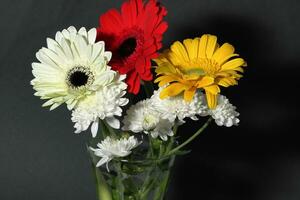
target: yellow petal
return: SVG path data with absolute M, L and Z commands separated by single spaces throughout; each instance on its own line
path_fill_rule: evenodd
M 206 50 L 208 38 L 208 35 L 206 34 L 202 36 L 201 37 L 199 40 L 198 55 L 198 59 L 202 58 L 206 58 Z
M 219 72 L 215 75 L 219 78 L 232 77 L 237 77 L 241 78 L 243 76 L 241 75 L 237 72 L 241 70 L 237 69 L 239 70 L 236 70 L 237 68 L 234 70 L 228 70 Z
M 208 86 L 204 88 L 205 90 L 206 91 L 210 93 L 215 95 L 219 93 L 220 93 L 220 89 L 219 86 L 215 85 L 210 85 L 212 86 Z
M 198 39 L 187 39 L 183 41 L 184 44 L 187 51 L 188 51 L 189 59 L 192 60 L 196 59 L 198 54 L 198 41 L 199 43 Z
M 234 70 L 239 67 L 244 65 L 245 63 L 245 61 L 241 58 L 236 58 L 227 62 L 223 65 L 221 67 L 222 70 Z
M 198 88 L 202 88 L 210 85 L 214 83 L 214 78 L 207 76 L 203 77 L 200 81 L 197 82 L 196 87 Z
M 170 52 L 170 50 L 168 49 L 166 50 L 164 50 L 163 53 L 160 54 L 158 58 L 152 60 L 158 65 L 168 62 L 166 63 L 170 63 L 171 62 L 167 59 Z
M 208 106 L 210 109 L 214 109 L 217 105 L 217 95 L 211 93 L 207 91 L 206 92 L 206 98 Z
M 214 54 L 212 58 L 221 65 L 222 64 L 227 60 L 236 54 L 233 54 L 235 50 L 233 46 L 228 43 L 226 43 L 222 45 Z
M 171 82 L 176 81 L 176 79 L 174 77 L 170 76 L 162 76 L 158 78 L 155 80 L 155 83 L 159 82 L 159 87 L 161 87 Z
M 233 85 L 237 85 L 237 81 L 233 78 L 229 77 L 227 78 L 222 78 L 219 80 L 218 80 L 217 84 L 224 87 L 228 87 Z
M 165 76 L 161 76 L 155 79 L 154 82 L 155 83 L 157 83 L 169 76 L 166 75 Z
M 174 83 L 168 86 L 169 87 L 164 88 L 160 94 L 160 98 L 163 99 L 169 97 L 176 96 L 186 89 L 186 86 L 180 83 Z
M 244 72 L 244 69 L 242 67 L 239 67 L 235 68 L 235 71 L 238 71 L 242 73 Z
M 184 100 L 188 102 L 190 102 L 193 98 L 196 91 L 196 88 L 192 88 L 188 90 L 185 90 L 184 93 Z
M 165 57 L 158 57 L 160 58 L 154 59 L 153 60 L 158 66 L 168 61 L 166 59 Z
M 173 65 L 169 63 L 164 63 L 160 65 L 156 68 L 155 72 L 158 74 L 176 74 L 177 72 Z
M 208 38 L 207 44 L 206 53 L 207 58 L 212 58 L 213 55 L 215 51 L 217 46 L 218 46 L 217 41 L 217 37 L 213 35 L 209 35 Z
M 189 58 L 186 50 L 182 43 L 178 41 L 176 41 L 171 47 L 172 52 L 174 52 L 176 54 L 177 58 L 181 60 L 183 62 L 189 62 Z

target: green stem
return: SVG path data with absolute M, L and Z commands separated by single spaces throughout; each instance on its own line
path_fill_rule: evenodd
M 112 197 L 111 192 L 106 182 L 106 181 L 101 172 L 96 166 L 94 163 L 95 163 L 95 157 L 94 157 L 92 152 L 90 151 L 88 145 L 87 147 L 87 151 L 89 154 L 91 164 L 95 180 L 96 185 L 97 197 L 98 200 L 113 200 Z
M 114 165 L 116 169 L 117 174 L 116 181 L 116 185 L 118 196 L 118 200 L 124 200 L 124 195 L 125 189 L 123 183 L 123 175 L 121 167 L 121 163 L 117 162 L 115 162 Z
M 175 157 L 177 156 L 173 155 L 170 160 L 169 163 L 168 170 L 166 170 L 162 176 L 163 176 L 160 182 L 160 187 L 155 191 L 153 200 L 163 200 L 165 195 L 167 191 L 167 187 L 168 187 L 170 181 L 171 167 L 173 166 L 175 159 Z
M 175 155 L 173 155 L 170 159 L 168 166 L 168 170 L 164 172 L 163 177 L 161 181 L 160 187 L 156 190 L 154 196 L 154 200 L 163 200 L 164 197 L 167 190 L 168 184 L 169 186 L 170 175 L 171 171 L 170 173 L 171 168 L 173 165 L 175 161 Z M 168 144 L 166 148 L 166 155 L 168 155 L 170 151 L 171 150 L 174 143 L 174 137 L 171 137 Z M 174 136 L 175 135 L 176 135 L 178 128 L 178 127 L 176 124 L 173 129 Z
M 148 134 L 149 147 L 147 155 L 147 158 L 153 157 L 154 155 L 154 151 L 152 142 L 152 138 L 151 134 Z
M 98 195 L 96 196 L 98 196 L 98 200 L 112 200 L 112 198 L 111 193 L 102 174 L 99 169 L 94 166 L 93 168 L 94 168 L 96 180 L 97 190 Z
M 112 194 L 110 189 L 107 184 L 107 183 L 100 170 L 101 169 L 98 169 L 94 163 L 96 163 L 96 161 L 93 153 L 90 151 L 89 146 L 88 144 L 87 146 L 87 150 L 89 154 L 91 160 L 92 168 L 95 179 L 97 195 L 97 199 L 100 200 L 113 200 Z M 99 139 L 102 140 L 107 136 L 109 135 L 108 132 L 106 124 L 101 119 L 100 122 L 100 128 L 101 128 L 98 134 L 97 138 L 92 138 L 89 142 L 90 145 L 95 145 L 97 144 Z
M 151 184 L 152 178 L 151 174 L 153 170 L 152 168 L 148 170 L 145 176 L 145 179 L 143 184 L 142 189 L 140 193 L 140 199 L 142 199 L 142 200 L 146 198 L 148 193 L 150 190 L 152 183 Z M 149 158 L 154 156 L 154 151 L 152 142 L 152 138 L 150 134 L 148 134 L 149 146 L 148 152 L 147 155 L 148 160 Z M 156 167 L 155 165 L 154 168 Z
M 145 188 L 144 186 L 143 189 L 141 193 L 140 198 L 139 200 L 148 200 L 148 195 L 152 188 L 155 183 L 155 180 L 157 179 L 152 178 L 154 179 L 150 179 L 148 184 Z
M 171 155 L 175 153 L 182 148 L 188 144 L 192 141 L 200 134 L 205 130 L 212 120 L 212 118 L 209 118 L 205 124 L 194 134 L 188 139 L 180 145 L 173 149 L 167 154 L 170 155 Z

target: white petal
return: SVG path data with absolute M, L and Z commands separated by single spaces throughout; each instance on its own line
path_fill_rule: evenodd
M 104 54 L 105 57 L 107 62 L 109 62 L 111 60 L 112 56 L 112 52 L 108 51 L 107 50 Z
M 88 33 L 88 40 L 89 44 L 93 44 L 95 42 L 97 33 L 96 28 L 93 28 L 89 30 Z
M 62 31 L 63 36 L 68 39 L 70 39 L 70 32 L 65 29 Z
M 69 45 L 68 45 L 67 41 L 63 38 L 61 41 L 61 46 L 67 58 L 71 60 L 73 59 L 73 55 Z
M 105 118 L 106 121 L 111 127 L 115 129 L 119 129 L 120 127 L 120 121 L 117 119 L 113 117 L 112 117 Z
M 87 38 L 87 32 L 85 27 L 84 27 L 80 28 L 80 30 L 78 32 L 79 34 Z
M 91 130 L 92 136 L 94 139 L 97 135 L 99 124 L 99 119 L 97 118 L 98 119 L 94 122 L 93 123 L 91 127 Z
M 87 44 L 83 37 L 79 36 L 78 35 L 75 42 L 76 48 L 78 51 L 80 58 L 87 58 Z
M 98 42 L 93 45 L 92 54 L 91 61 L 94 62 L 95 62 L 96 58 L 100 55 L 99 54 L 104 51 L 104 43 L 105 42 L 101 41 L 99 42 Z
M 107 163 L 111 160 L 107 157 L 104 157 L 100 159 L 100 160 L 96 165 L 96 167 L 99 167 L 106 163 Z
M 76 28 L 74 26 L 70 26 L 68 29 L 69 32 L 72 33 L 76 34 L 77 32 Z
M 55 109 L 56 108 L 62 104 L 60 103 L 55 103 L 50 107 L 50 111 Z
M 46 64 L 57 69 L 61 69 L 60 68 L 53 60 L 51 60 L 44 52 L 40 51 L 36 53 L 36 56 L 38 60 L 42 63 Z
M 51 50 L 46 48 L 42 48 L 42 51 L 52 60 L 58 65 L 61 65 L 65 63 L 65 61 L 56 54 L 57 53 Z
M 55 36 L 55 40 L 60 44 L 61 44 L 61 39 L 64 38 L 64 37 L 61 32 L 57 32 Z
M 47 40 L 47 44 L 48 48 L 54 51 L 55 51 L 55 50 L 58 45 L 58 43 L 54 40 L 50 38 L 45 39 Z
M 105 72 L 98 76 L 97 80 L 95 80 L 95 84 L 100 85 L 108 85 L 106 84 L 111 83 L 115 76 L 115 72 L 113 71 L 108 71 L 106 72 Z

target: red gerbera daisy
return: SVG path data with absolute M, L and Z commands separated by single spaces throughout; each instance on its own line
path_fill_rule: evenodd
M 110 64 L 114 70 L 118 71 L 122 74 L 127 74 L 128 92 L 136 94 L 140 91 L 140 80 L 149 81 L 153 78 L 151 71 L 151 59 L 158 57 L 157 51 L 161 48 L 162 35 L 167 30 L 168 24 L 162 19 L 167 13 L 166 9 L 159 4 L 156 0 L 150 0 L 146 3 L 143 3 L 143 0 L 129 0 L 123 4 L 120 13 L 117 9 L 112 9 L 100 16 L 97 39 L 105 41 L 106 49 L 113 52 L 113 56 Z

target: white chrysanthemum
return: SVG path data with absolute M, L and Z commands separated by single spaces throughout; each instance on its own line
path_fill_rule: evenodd
M 80 101 L 106 85 L 108 85 L 114 80 L 117 73 L 111 70 L 107 64 L 112 55 L 111 52 L 105 51 L 105 46 L 103 41 L 95 42 L 96 38 L 96 29 L 94 28 L 87 32 L 85 28 L 81 28 L 78 32 L 76 28 L 71 26 L 67 29 L 56 33 L 55 40 L 47 38 L 47 48 L 44 47 L 37 52 L 36 56 L 39 61 L 32 64 L 34 78 L 31 83 L 36 91 L 35 95 L 41 97 L 41 99 L 49 99 L 42 106 L 51 106 L 50 110 L 54 109 L 65 102 L 69 109 L 73 109 Z
M 120 124 L 119 120 L 114 117 L 117 116 L 122 116 L 122 111 L 121 106 L 125 106 L 128 102 L 128 99 L 123 97 L 126 93 L 127 85 L 123 81 L 125 78 L 126 75 L 116 76 L 111 85 L 106 86 L 89 96 L 79 103 L 77 107 L 73 110 L 72 115 L 72 121 L 76 123 L 74 126 L 76 129 L 75 133 L 79 133 L 83 131 L 87 130 L 92 122 L 91 130 L 93 137 L 96 137 L 99 123 L 99 119 L 104 120 L 112 127 L 116 129 L 120 128 Z
M 118 140 L 110 137 L 106 137 L 104 140 L 97 144 L 98 148 L 94 148 L 90 147 L 90 149 L 95 152 L 94 153 L 96 156 L 101 158 L 97 164 L 96 163 L 96 167 L 99 167 L 106 163 L 107 170 L 109 171 L 108 164 L 112 159 L 119 157 L 125 157 L 131 154 L 132 150 L 133 149 L 137 147 L 141 142 L 140 142 L 133 136 L 128 137 L 130 138 L 122 138 Z
M 154 108 L 151 100 L 147 99 L 139 102 L 136 104 L 131 106 L 127 111 L 123 121 L 124 125 L 122 128 L 125 131 L 131 131 L 135 133 L 143 132 L 147 134 L 151 134 L 152 138 L 156 138 L 159 136 L 161 139 L 166 141 L 168 138 L 168 136 L 172 136 L 174 135 L 172 129 L 174 123 L 167 119 L 163 119 L 160 112 Z
M 162 117 L 171 121 L 175 121 L 176 117 L 178 119 L 180 123 L 184 123 L 184 119 L 186 118 L 190 118 L 194 120 L 195 120 L 199 119 L 195 116 L 200 114 L 206 110 L 204 96 L 201 92 L 197 92 L 194 96 L 191 102 L 186 102 L 183 97 L 184 96 L 180 95 L 173 97 L 169 97 L 165 99 L 161 99 L 159 96 L 161 91 L 162 91 L 163 87 L 162 87 L 155 91 L 152 97 L 151 98 L 152 103 L 155 109 L 161 112 Z
M 210 110 L 208 109 L 206 114 L 212 116 L 218 126 L 223 126 L 230 127 L 234 125 L 238 125 L 239 121 L 241 121 L 237 118 L 239 115 L 240 114 L 236 111 L 236 107 L 232 105 L 226 97 L 222 95 L 219 95 L 218 98 L 218 104 L 215 109 Z

